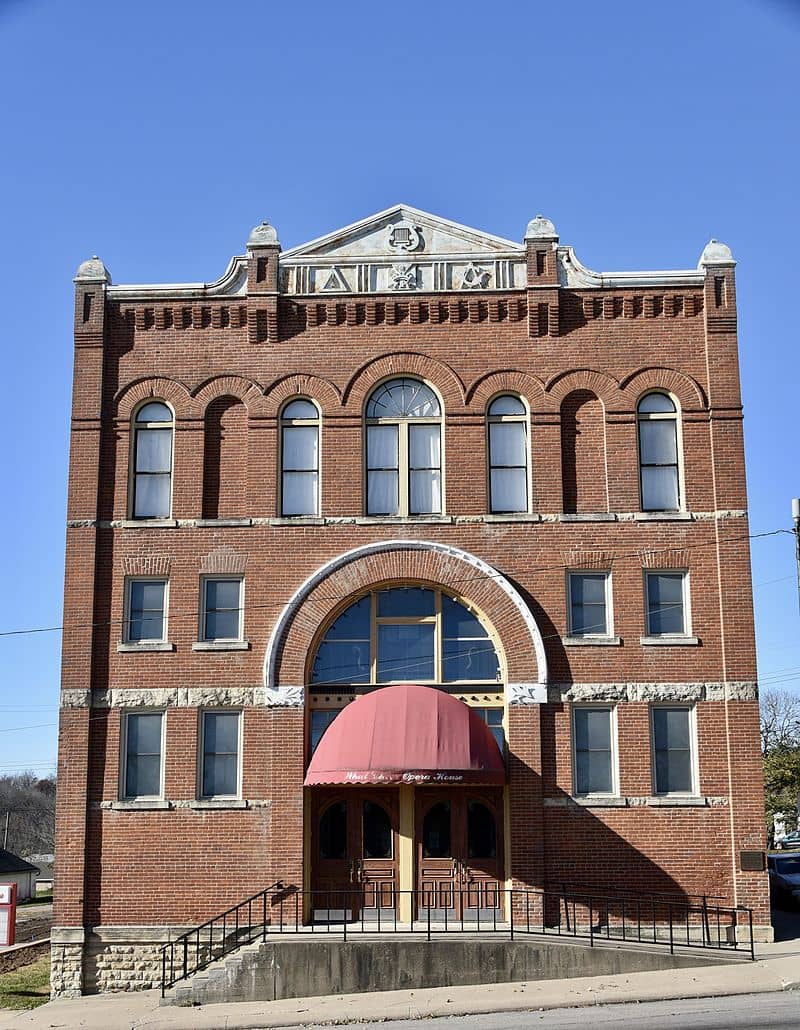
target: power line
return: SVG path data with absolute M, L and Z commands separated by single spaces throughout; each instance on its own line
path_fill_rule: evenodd
M 642 560 L 642 554 L 653 555 L 678 550 L 684 552 L 717 547 L 719 542 L 715 539 L 706 542 L 687 545 L 676 543 L 660 548 L 652 548 L 642 544 L 636 551 L 614 555 L 608 554 L 605 561 L 597 564 L 597 568 L 630 559 Z M 70 624 L 64 623 L 59 625 L 0 631 L 0 638 L 63 631 Z M 785 534 L 794 535 L 794 530 L 781 529 L 729 538 L 723 542 L 728 545 L 739 541 L 760 539 Z M 449 584 L 508 578 L 506 573 L 498 571 L 494 574 L 478 573 L 469 576 L 450 579 Z M 239 612 L 270 609 L 284 609 L 286 602 L 282 600 L 269 602 L 248 604 L 229 610 Z M 529 574 L 557 571 L 569 571 L 573 566 L 561 563 L 547 566 L 535 567 L 525 571 Z M 108 620 L 80 625 L 84 628 L 99 629 L 122 625 L 122 620 Z M 170 621 L 186 618 L 197 619 L 198 609 L 187 610 L 168 613 Z M 328 601 L 346 600 L 351 594 L 331 594 L 319 593 L 318 598 Z

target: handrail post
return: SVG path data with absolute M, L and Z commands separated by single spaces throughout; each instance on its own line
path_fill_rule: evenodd
M 513 895 L 514 893 L 513 888 L 508 891 L 509 897 L 508 901 L 509 907 L 510 935 L 510 939 L 514 941 L 514 900 Z
M 593 913 L 593 899 L 591 896 L 589 899 L 589 919 L 590 941 L 590 946 L 593 947 L 594 941 Z
M 674 955 L 673 923 L 673 912 L 672 903 L 668 903 L 669 932 L 670 948 L 670 953 Z
M 188 961 L 188 940 L 184 935 L 183 940 L 183 976 L 185 979 L 187 975 Z
M 749 924 L 750 948 L 751 961 L 755 961 L 754 939 L 753 934 L 753 913 L 752 908 L 748 908 Z
M 431 938 L 431 912 L 430 897 L 427 908 L 427 941 L 430 942 Z
M 161 986 L 161 996 L 163 999 L 165 995 L 166 965 L 166 948 L 164 948 L 161 953 L 162 961 Z

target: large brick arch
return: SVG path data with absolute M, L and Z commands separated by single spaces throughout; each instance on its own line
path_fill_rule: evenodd
M 120 419 L 129 420 L 134 410 L 140 402 L 152 399 L 163 400 L 172 406 L 178 418 L 196 414 L 198 409 L 190 395 L 188 387 L 177 379 L 156 376 L 154 377 L 144 377 L 128 384 L 119 391 L 115 397 L 116 417 Z
M 295 593 L 278 618 L 267 646 L 264 665 L 264 681 L 269 704 L 271 692 L 299 695 L 304 684 L 307 657 L 318 636 L 318 631 L 350 597 L 378 583 L 389 581 L 423 581 L 448 589 L 470 601 L 494 627 L 504 653 L 507 667 L 507 688 L 510 701 L 544 701 L 547 679 L 547 663 L 541 634 L 529 608 L 514 586 L 503 576 L 481 559 L 454 546 L 436 542 L 413 540 L 389 540 L 366 544 L 331 559 L 310 576 Z
M 341 411 L 341 398 L 338 389 L 327 379 L 308 373 L 292 373 L 268 385 L 264 392 L 265 396 L 263 401 L 265 414 L 277 417 L 278 413 L 285 401 L 297 396 L 306 396 L 318 404 L 324 417 Z
M 206 411 L 209 405 L 221 397 L 230 397 L 242 402 L 250 415 L 255 414 L 262 397 L 261 387 L 253 380 L 232 374 L 213 377 L 196 386 L 192 393 L 197 403 Z
M 521 395 L 528 403 L 531 410 L 538 411 L 542 406 L 544 395 L 543 385 L 537 377 L 515 369 L 508 369 L 487 374 L 477 380 L 469 389 L 467 399 L 470 406 L 484 413 L 490 400 L 496 395 L 508 393 Z
M 377 384 L 386 379 L 398 376 L 409 376 L 421 378 L 431 384 L 441 395 L 447 411 L 463 407 L 465 394 L 463 382 L 450 366 L 430 356 L 413 352 L 396 352 L 381 356 L 362 366 L 351 378 L 344 390 L 344 403 L 362 411 L 368 395 Z
M 621 381 L 620 386 L 621 394 L 619 399 L 628 412 L 634 410 L 641 396 L 650 390 L 664 389 L 677 397 L 683 410 L 695 410 L 708 408 L 707 398 L 700 384 L 688 375 L 667 367 L 646 367 L 633 372 Z
M 583 391 L 594 394 L 603 404 L 605 411 L 613 405 L 619 390 L 617 380 L 607 373 L 592 369 L 575 369 L 552 377 L 545 386 L 547 393 L 552 400 L 554 410 L 558 410 L 566 397 L 570 394 L 577 391 Z

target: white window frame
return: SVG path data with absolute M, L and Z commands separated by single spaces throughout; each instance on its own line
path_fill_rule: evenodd
M 577 640 L 606 640 L 614 638 L 614 624 L 612 574 L 611 569 L 579 568 L 566 570 L 566 609 L 568 637 Z M 572 577 L 581 575 L 603 576 L 605 580 L 605 594 L 606 626 L 605 631 L 593 633 L 576 633 L 573 628 L 572 617 Z
M 397 373 L 372 386 L 365 402 L 363 425 L 362 469 L 363 509 L 366 517 L 380 519 L 405 518 L 415 519 L 436 518 L 443 516 L 446 511 L 445 478 L 445 410 L 442 397 L 431 383 L 417 376 L 403 373 Z M 439 427 L 439 441 L 440 511 L 410 514 L 411 478 L 409 435 L 411 426 L 435 425 Z M 380 426 L 397 426 L 398 494 L 397 513 L 374 513 L 369 511 L 369 427 Z M 438 401 L 440 414 L 436 416 L 410 417 L 385 417 L 377 418 L 367 417 L 366 412 L 375 393 L 387 383 L 401 379 L 409 379 L 420 383 L 430 390 Z
M 243 709 L 218 706 L 217 707 L 199 708 L 198 713 L 199 722 L 198 733 L 197 773 L 197 799 L 201 801 L 214 800 L 239 800 L 242 796 L 243 768 Z M 208 795 L 203 792 L 204 780 L 205 736 L 205 718 L 207 714 L 237 715 L 237 734 L 236 793 L 232 794 L 220 794 Z
M 531 429 L 530 408 L 525 398 L 514 392 L 504 391 L 492 397 L 486 407 L 486 432 L 487 474 L 487 509 L 490 514 L 504 515 L 530 514 L 532 506 L 532 470 L 531 447 Z M 493 469 L 508 467 L 500 465 L 496 466 L 492 463 L 491 431 L 490 425 L 504 423 L 523 423 L 525 434 L 525 464 L 526 508 L 512 512 L 500 511 L 494 508 L 492 497 L 491 476 Z M 525 410 L 524 415 L 491 415 L 490 410 L 493 403 L 503 397 L 512 397 L 519 400 Z
M 643 570 L 644 623 L 645 627 L 645 640 L 674 640 L 679 641 L 692 637 L 691 604 L 689 573 L 688 569 L 671 569 L 650 568 Z M 649 575 L 680 575 L 682 579 L 683 631 L 679 633 L 653 633 L 650 624 L 649 594 L 648 579 Z
M 121 801 L 136 802 L 163 800 L 165 789 L 166 710 L 162 708 L 153 708 L 144 707 L 122 710 L 120 722 L 120 762 L 118 792 L 118 796 Z M 161 720 L 159 786 L 159 793 L 155 795 L 128 795 L 127 790 L 128 733 L 128 721 L 130 717 L 141 715 L 160 715 Z
M 593 703 L 588 702 L 579 704 L 572 703 L 570 724 L 572 739 L 571 744 L 573 797 L 598 798 L 619 797 L 619 760 L 618 737 L 617 706 L 613 704 Z M 595 791 L 583 792 L 578 792 L 578 779 L 576 713 L 582 710 L 600 710 L 609 712 L 609 722 L 611 753 L 611 768 L 612 790 L 608 792 Z
M 159 521 L 172 518 L 175 469 L 176 417 L 172 405 L 162 398 L 150 397 L 138 404 L 131 416 L 130 427 L 130 444 L 129 448 L 127 510 L 129 520 L 138 522 Z M 142 429 L 166 427 L 168 423 L 143 423 L 139 425 L 137 421 L 139 412 L 150 403 L 162 404 L 170 411 L 172 418 L 169 424 L 171 435 L 169 479 L 170 483 L 168 511 L 165 515 L 151 516 L 139 516 L 135 514 L 136 504 L 137 456 L 137 442 L 138 432 Z
M 637 399 L 635 413 L 636 418 L 637 468 L 640 510 L 645 513 L 657 514 L 661 512 L 681 512 L 686 510 L 682 429 L 682 410 L 678 398 L 668 391 L 656 388 L 647 390 Z M 678 501 L 677 507 L 673 509 L 651 508 L 644 508 L 640 424 L 645 421 L 673 421 L 675 428 Z M 640 413 L 639 408 L 643 400 L 653 394 L 659 394 L 668 398 L 675 407 L 675 412 L 651 413 Z
M 650 729 L 651 775 L 651 789 L 654 797 L 699 797 L 699 768 L 696 705 L 664 702 L 651 704 L 649 717 Z M 690 766 L 692 782 L 690 791 L 657 791 L 655 734 L 654 729 L 654 712 L 660 709 L 684 710 L 688 713 L 689 726 Z
M 244 627 L 245 585 L 244 576 L 235 574 L 213 574 L 202 576 L 198 633 L 198 642 L 223 645 L 227 643 L 243 642 L 244 638 Z M 239 585 L 239 612 L 238 633 L 236 637 L 206 637 L 207 599 L 207 584 L 213 582 L 225 581 L 237 581 Z
M 319 517 L 322 509 L 321 495 L 322 477 L 322 417 L 320 407 L 312 398 L 305 395 L 297 395 L 289 398 L 282 406 L 278 422 L 279 440 L 279 457 L 278 508 L 281 518 L 297 519 Z M 293 426 L 315 427 L 317 432 L 316 502 L 315 512 L 299 514 L 284 514 L 284 428 Z M 314 419 L 302 419 L 286 418 L 284 413 L 288 406 L 297 401 L 305 401 L 311 404 L 316 410 L 317 414 Z
M 149 645 L 168 642 L 168 631 L 169 578 L 164 576 L 144 576 L 134 575 L 125 577 L 124 596 L 123 627 L 122 639 L 124 643 L 145 648 Z M 131 612 L 131 592 L 134 582 L 155 582 L 164 584 L 164 595 L 162 613 L 162 634 L 160 638 L 153 637 L 136 640 L 131 639 L 130 634 Z

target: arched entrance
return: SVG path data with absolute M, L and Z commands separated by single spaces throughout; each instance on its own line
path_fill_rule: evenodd
M 397 685 L 371 691 L 349 704 L 333 720 L 311 759 L 304 783 L 309 789 L 311 825 L 310 875 L 313 919 L 367 918 L 392 915 L 407 919 L 430 915 L 435 918 L 484 917 L 502 911 L 503 851 L 503 785 L 507 777 L 502 754 L 487 722 L 464 702 L 436 688 L 419 685 Z

